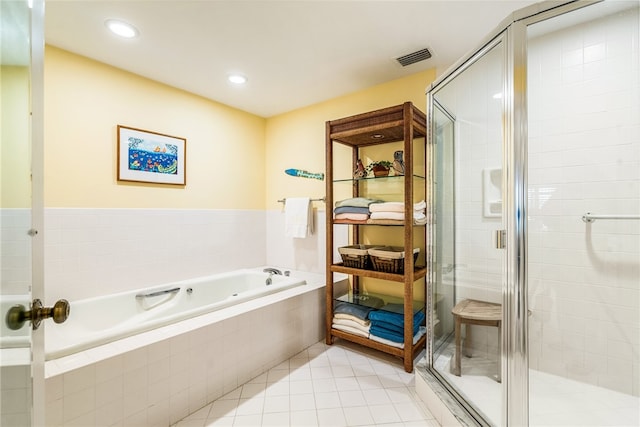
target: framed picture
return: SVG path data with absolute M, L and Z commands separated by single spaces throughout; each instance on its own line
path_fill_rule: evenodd
M 121 181 L 129 181 L 181 185 L 186 185 L 186 139 L 134 128 L 117 125 L 118 142 L 117 179 Z

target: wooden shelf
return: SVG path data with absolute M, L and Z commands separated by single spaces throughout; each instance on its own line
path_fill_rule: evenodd
M 426 255 L 426 235 L 416 241 L 416 237 L 427 229 L 421 224 L 413 224 L 413 205 L 419 195 L 426 196 L 426 116 L 411 103 L 404 104 L 326 122 L 326 201 L 327 205 L 326 226 L 327 241 L 326 250 L 326 344 L 332 344 L 334 338 L 340 338 L 402 358 L 405 371 L 412 372 L 415 356 L 425 347 L 426 336 L 421 337 L 416 344 L 412 345 L 414 322 L 413 314 L 416 309 L 425 310 L 423 302 L 413 301 L 418 280 L 426 296 L 426 277 L 427 269 L 423 266 L 414 266 L 414 259 L 410 258 L 404 261 L 405 274 L 400 274 L 346 267 L 341 263 L 334 263 L 334 224 L 346 224 L 349 228 L 351 244 L 357 244 L 362 240 L 366 240 L 368 231 L 373 231 L 375 226 L 393 227 L 388 231 L 395 235 L 402 232 L 404 253 L 411 253 L 416 246 Z M 334 290 L 333 285 L 335 272 L 351 276 L 349 293 L 355 295 L 371 295 L 364 292 L 367 282 L 360 283 L 361 278 L 379 279 L 400 284 L 388 288 L 395 296 L 394 304 L 402 304 L 404 327 L 402 337 L 410 344 L 400 348 L 333 328 Z M 342 170 L 340 176 L 350 178 L 334 180 L 334 144 L 345 145 L 351 149 L 351 165 L 355 164 L 368 151 L 360 149 L 369 146 L 402 142 L 405 175 L 357 179 L 351 179 L 353 170 Z M 364 197 L 369 193 L 378 194 L 381 189 L 395 200 L 403 200 L 405 220 L 384 222 L 341 220 L 334 220 L 331 210 L 334 204 L 334 190 L 341 194 L 350 191 L 353 197 Z M 399 149 L 397 144 L 379 151 L 392 151 Z M 384 303 L 389 304 L 391 299 L 387 298 Z
M 405 140 L 406 116 L 403 105 L 396 106 L 357 115 L 346 118 L 331 121 L 331 130 L 329 137 L 334 141 L 353 146 L 363 146 L 383 144 Z M 410 104 L 414 119 L 412 123 L 414 127 L 413 138 L 426 137 L 426 115 Z
M 405 274 L 399 274 L 383 272 L 372 270 L 361 269 L 344 266 L 341 262 L 337 264 L 334 264 L 330 267 L 332 272 L 342 273 L 352 275 L 356 275 L 362 277 L 368 277 L 398 282 L 405 282 Z M 424 267 L 417 266 L 414 270 L 414 280 L 420 279 L 426 276 L 427 269 Z
M 381 222 L 385 220 L 377 220 L 378 222 L 372 223 L 365 220 L 356 220 L 336 219 L 338 220 L 333 220 L 333 224 L 359 225 L 369 226 L 404 227 L 405 225 L 403 222 L 391 220 L 389 221 L 395 221 L 386 223 Z M 419 227 L 423 227 L 427 224 L 416 224 L 414 223 L 410 226 Z
M 389 345 L 357 335 L 347 332 L 331 328 L 331 336 L 336 337 L 387 353 L 398 357 L 403 358 L 405 353 L 405 349 Z M 412 358 L 416 357 L 426 343 L 426 333 L 411 347 Z

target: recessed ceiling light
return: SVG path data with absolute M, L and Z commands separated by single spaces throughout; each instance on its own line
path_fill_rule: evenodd
M 134 38 L 139 34 L 137 29 L 132 25 L 122 21 L 113 19 L 105 20 L 105 24 L 109 30 L 115 34 L 125 38 Z
M 228 77 L 229 82 L 236 84 L 243 84 L 247 82 L 247 77 L 241 74 L 230 74 Z
M 383 134 L 375 133 L 377 134 L 372 134 L 371 137 L 373 139 L 380 139 L 384 138 L 384 135 Z

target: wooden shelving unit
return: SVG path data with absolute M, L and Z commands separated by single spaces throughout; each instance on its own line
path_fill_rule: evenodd
M 409 102 L 400 105 L 326 122 L 326 231 L 327 235 L 326 256 L 326 342 L 331 345 L 335 338 L 345 339 L 402 358 L 406 372 L 412 372 L 414 357 L 425 347 L 426 335 L 413 344 L 414 283 L 418 282 L 426 296 L 425 282 L 426 270 L 425 266 L 415 265 L 413 256 L 404 256 L 404 274 L 398 274 L 347 267 L 334 260 L 334 223 L 349 228 L 352 244 L 360 243 L 363 230 L 369 227 L 402 227 L 405 254 L 411 254 L 416 244 L 417 233 L 425 233 L 426 227 L 413 224 L 414 185 L 422 185 L 421 193 L 426 197 L 426 157 L 414 158 L 414 145 L 416 140 L 425 145 L 426 129 L 426 116 Z M 404 155 L 405 175 L 395 177 L 383 178 L 379 181 L 383 186 L 387 182 L 402 183 L 402 195 L 405 210 L 403 223 L 396 225 L 365 224 L 359 221 L 334 220 L 332 210 L 334 206 L 334 187 L 337 183 L 352 182 L 352 197 L 368 197 L 361 189 L 362 184 L 372 179 L 334 179 L 334 144 L 340 144 L 351 148 L 353 166 L 360 157 L 362 148 L 375 145 L 401 142 Z M 404 342 L 409 344 L 400 348 L 332 328 L 334 304 L 339 295 L 334 294 L 334 273 L 342 273 L 351 276 L 349 293 L 360 294 L 360 278 L 371 278 L 389 281 L 391 286 L 402 286 L 401 297 L 404 308 Z M 421 247 L 422 258 L 427 255 L 423 237 Z M 414 169 L 418 169 L 422 176 L 414 174 Z M 422 310 L 426 306 L 422 300 Z M 350 177 L 353 169 L 347 173 Z M 427 151 L 422 147 L 422 154 Z

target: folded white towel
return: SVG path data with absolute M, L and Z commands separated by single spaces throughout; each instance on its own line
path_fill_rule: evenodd
M 366 326 L 370 326 L 370 321 L 368 320 L 364 320 L 357 317 L 356 316 L 345 313 L 334 313 L 334 320 L 336 319 L 340 319 L 351 320 L 358 323 L 363 326 L 368 327 Z
M 381 203 L 376 203 L 369 205 L 369 210 L 372 212 L 404 212 L 404 202 L 383 202 Z M 413 211 L 423 211 L 426 207 L 426 201 L 422 200 L 413 204 Z
M 425 209 L 426 207 L 426 203 L 424 200 L 420 200 L 422 201 L 415 203 L 413 208 L 414 208 L 415 211 L 420 211 Z
M 369 334 L 370 326 L 371 325 L 363 325 L 358 322 L 349 319 L 345 319 L 337 318 L 334 317 L 333 322 L 334 327 L 338 325 L 346 326 L 359 330 L 365 334 Z
M 404 348 L 404 343 L 395 342 L 387 339 L 370 334 L 369 338 L 372 340 L 388 345 L 393 346 L 399 348 Z M 418 332 L 413 336 L 413 341 L 414 346 L 420 338 L 426 333 L 426 329 L 424 326 L 420 326 Z
M 305 238 L 313 233 L 313 212 L 310 199 L 308 196 L 305 198 L 285 198 L 285 234 L 287 237 L 298 238 Z
M 370 216 L 371 219 L 384 219 L 403 220 L 404 218 L 404 213 L 402 212 L 395 212 L 386 211 L 382 212 L 372 212 Z
M 404 202 L 384 202 L 382 203 L 377 203 L 369 205 L 369 210 L 372 212 L 404 212 Z
M 370 338 L 370 334 L 361 330 L 357 328 L 352 327 L 333 323 L 332 328 L 339 330 L 340 330 L 351 333 L 355 335 L 361 336 L 366 338 Z

